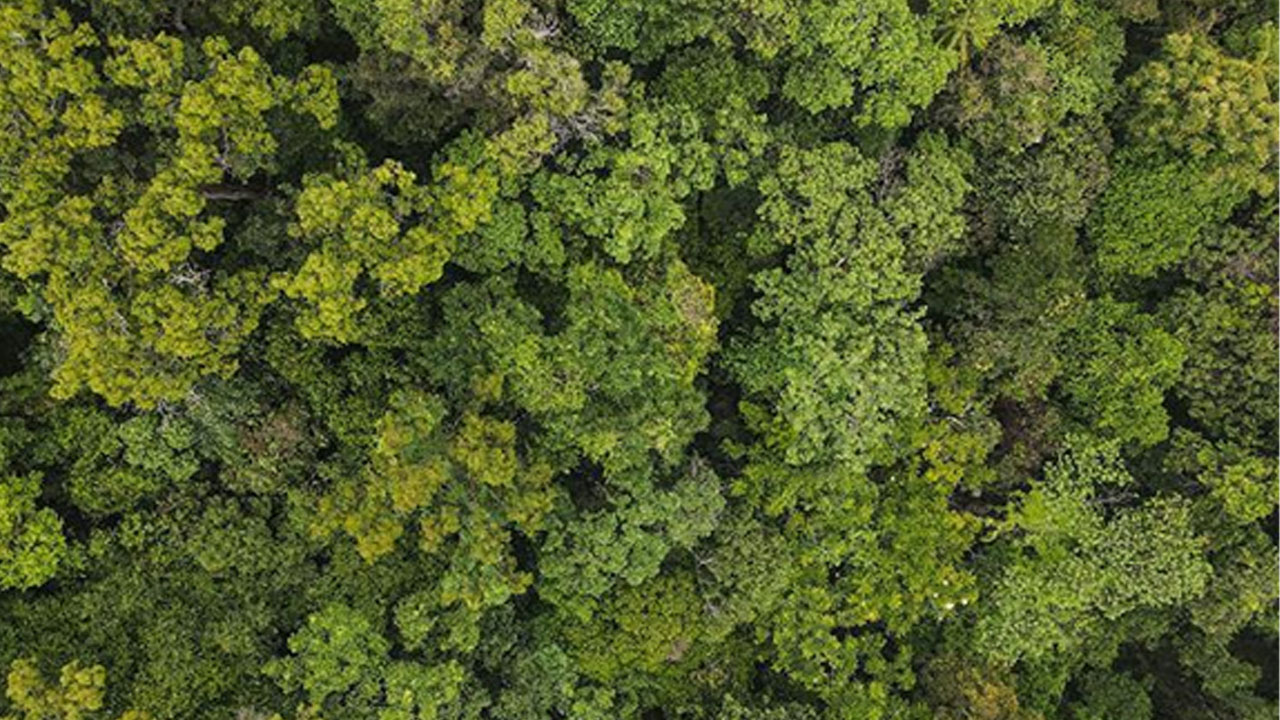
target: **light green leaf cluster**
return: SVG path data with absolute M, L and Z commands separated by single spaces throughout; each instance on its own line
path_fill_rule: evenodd
M 25 589 L 41 585 L 54 576 L 66 553 L 66 543 L 62 530 L 62 521 L 51 508 L 37 508 L 36 502 L 41 491 L 41 477 L 38 473 L 24 476 L 9 476 L 0 480 L 0 553 L 0 587 L 7 588 Z
M 1020 553 L 1002 573 L 978 621 L 977 636 L 982 651 L 991 658 L 1008 662 L 1070 651 L 1134 610 L 1174 605 L 1202 595 L 1212 571 L 1205 556 L 1205 541 L 1194 531 L 1189 504 L 1176 498 L 1156 498 L 1106 513 L 1106 503 L 1122 501 L 1133 480 L 1119 464 L 1115 446 L 1077 437 L 1023 498 L 1006 524 L 1023 532 L 1008 541 L 1012 552 Z

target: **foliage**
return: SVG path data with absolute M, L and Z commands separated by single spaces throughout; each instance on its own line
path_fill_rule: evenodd
M 62 521 L 51 508 L 36 509 L 36 500 L 40 492 L 41 478 L 38 473 L 25 476 L 13 476 L 0 480 L 0 536 L 4 536 L 4 544 L 0 548 L 0 587 L 21 589 L 41 585 L 55 574 L 59 564 L 66 552 L 66 545 L 62 530 Z
M 0 661 L 9 671 L 0 717 L 142 720 L 926 720 L 1262 719 L 1276 716 L 1278 345 L 1276 166 L 1280 64 L 1274 8 L 1240 0 L 292 0 L 3 0 L 0 4 Z

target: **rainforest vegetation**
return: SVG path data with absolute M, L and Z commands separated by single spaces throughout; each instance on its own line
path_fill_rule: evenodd
M 1272 0 L 0 0 L 0 717 L 12 720 L 1274 720 L 1277 714 L 1277 16 Z

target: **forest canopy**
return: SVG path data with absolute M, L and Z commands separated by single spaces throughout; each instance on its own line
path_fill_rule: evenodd
M 1280 49 L 1275 3 L 1253 0 L 0 0 L 0 719 L 28 720 L 1273 720 L 1277 715 L 1278 118 Z

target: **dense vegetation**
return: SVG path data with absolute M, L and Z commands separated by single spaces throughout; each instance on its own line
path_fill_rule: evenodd
M 1273 1 L 1234 0 L 0 0 L 0 676 L 8 675 L 0 716 L 26 720 L 309 719 L 1030 720 L 1275 719 L 1277 711 L 1277 26 Z

